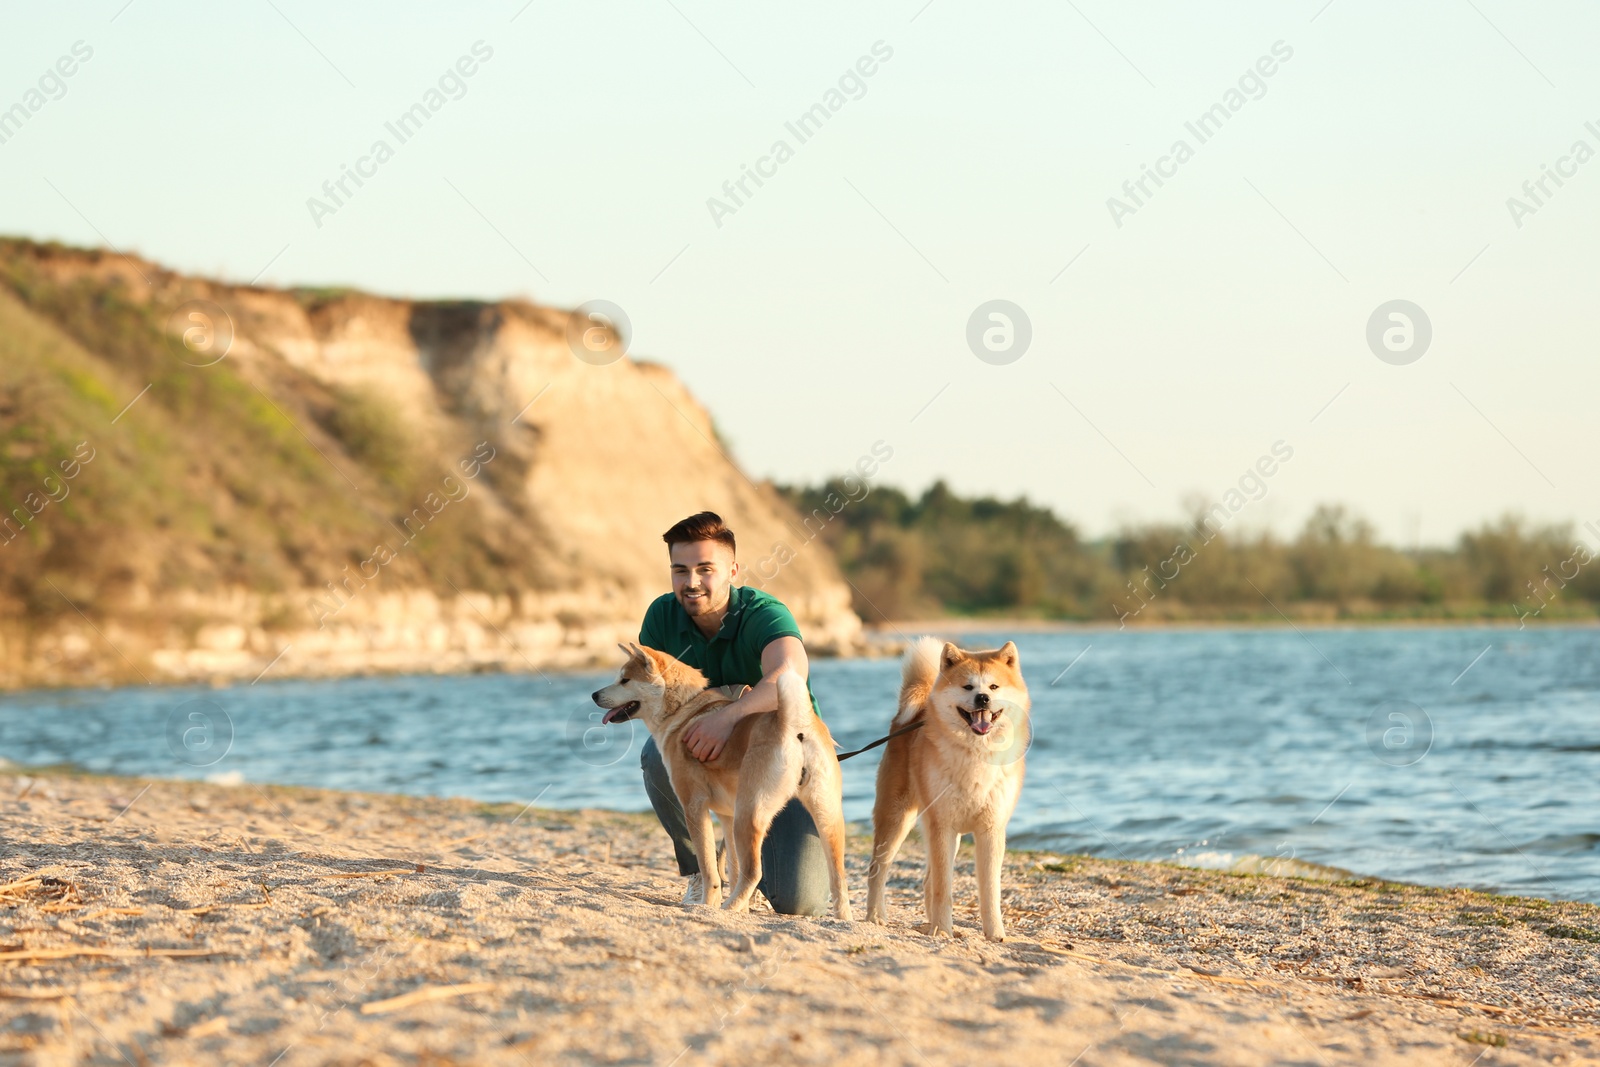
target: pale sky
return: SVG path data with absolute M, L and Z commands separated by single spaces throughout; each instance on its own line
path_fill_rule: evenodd
M 1186 496 L 1218 498 L 1280 439 L 1294 450 L 1240 521 L 1291 532 L 1319 501 L 1350 503 L 1393 541 L 1436 543 L 1509 508 L 1539 519 L 1600 520 L 1593 444 L 1600 379 L 1593 328 L 1600 166 L 1573 144 L 1600 151 L 1600 10 L 1578 3 L 1441 0 L 1118 5 L 1102 0 L 984 6 L 950 0 L 804 5 L 804 10 L 692 0 L 431 5 L 250 0 L 225 5 L 111 1 L 12 8 L 0 44 L 0 106 L 28 111 L 0 132 L 0 233 L 131 250 L 183 271 L 278 285 L 351 285 L 388 295 L 616 302 L 633 322 L 632 354 L 670 364 L 706 404 L 752 475 L 804 481 L 848 468 L 879 439 L 894 447 L 881 479 L 916 491 L 941 476 L 965 493 L 1026 494 L 1099 536 L 1125 521 L 1177 519 Z M 1390 300 L 1412 301 L 1432 323 L 1429 349 L 1405 366 L 1382 362 L 1367 345 L 1368 318 Z M 993 298 L 1017 304 L 1032 323 L 1029 349 L 1003 366 L 980 360 L 967 345 L 968 318 Z M 306 203 L 382 139 L 393 153 L 319 219 Z M 718 219 L 706 203 L 749 166 L 771 175 Z M 441 85 L 437 111 L 404 143 L 385 127 Z M 1122 190 L 1182 141 L 1190 152 L 1133 201 Z M 837 107 L 804 143 L 785 126 L 819 103 Z M 1187 126 L 1219 103 L 1229 117 L 1202 142 Z M 1137 209 L 1113 220 L 1111 196 Z M 1535 209 L 1513 219 L 1510 196 Z

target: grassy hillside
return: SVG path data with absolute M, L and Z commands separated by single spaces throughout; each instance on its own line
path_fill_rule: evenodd
M 161 613 L 177 593 L 240 587 L 267 593 L 322 586 L 371 556 L 376 544 L 405 545 L 401 524 L 454 469 L 476 444 L 464 436 L 433 455 L 419 452 L 397 414 L 375 396 L 331 391 L 277 359 L 194 367 L 177 358 L 167 339 L 167 310 L 192 297 L 206 297 L 203 285 L 145 266 L 149 290 L 114 272 L 74 275 L 51 269 L 54 250 L 26 242 L 0 241 L 0 502 L 11 518 L 0 530 L 0 617 L 48 618 L 80 608 L 88 614 L 133 610 Z M 536 587 L 547 580 L 536 524 L 493 494 L 493 464 L 459 503 L 450 503 L 388 566 L 395 577 L 443 592 L 458 587 L 492 591 Z
M 1511 515 L 1464 534 L 1452 548 L 1405 551 L 1378 543 L 1370 525 L 1338 505 L 1319 508 L 1294 539 L 1217 533 L 1196 524 L 1155 524 L 1128 528 L 1112 539 L 1087 544 L 1070 523 L 1026 501 L 959 497 L 940 482 L 914 498 L 893 487 L 878 487 L 863 496 L 861 482 L 837 480 L 819 486 L 782 488 L 822 542 L 832 547 L 856 591 L 855 609 L 868 621 L 947 615 L 997 615 L 1139 621 L 1198 618 L 1279 619 L 1278 610 L 1298 618 L 1593 618 L 1600 606 L 1600 559 L 1589 558 L 1597 535 L 1588 532 L 1586 549 L 1571 524 L 1534 527 Z

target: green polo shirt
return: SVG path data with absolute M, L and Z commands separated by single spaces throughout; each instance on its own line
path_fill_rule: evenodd
M 792 613 L 781 601 L 757 587 L 732 587 L 729 608 L 715 637 L 707 639 L 671 592 L 658 597 L 648 608 L 639 635 L 639 644 L 667 653 L 706 674 L 711 687 L 733 684 L 756 685 L 764 676 L 761 661 L 762 650 L 775 639 L 788 636 L 804 640 Z M 816 698 L 811 694 L 812 706 L 816 710 Z

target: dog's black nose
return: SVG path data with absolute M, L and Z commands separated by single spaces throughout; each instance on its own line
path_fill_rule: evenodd
M 591 700 L 597 704 L 600 702 L 601 690 L 596 690 L 591 695 Z
M 988 694 L 984 692 L 978 692 L 974 697 L 974 704 L 976 708 L 982 709 L 988 707 L 990 702 L 990 698 Z

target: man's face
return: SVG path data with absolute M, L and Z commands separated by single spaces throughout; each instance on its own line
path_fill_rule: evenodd
M 722 543 L 709 540 L 672 545 L 669 551 L 673 591 L 677 600 L 691 617 L 725 609 L 728 604 L 731 586 L 739 570 L 732 550 Z

